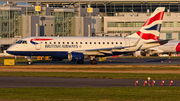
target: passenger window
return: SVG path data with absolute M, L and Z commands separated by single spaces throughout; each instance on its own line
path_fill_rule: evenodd
M 47 44 L 47 42 L 44 43 Z
M 109 42 L 106 43 L 109 44 Z
M 113 42 L 112 43 L 113 45 Z
M 66 43 L 69 44 L 69 42 Z
M 60 44 L 60 42 L 57 43 Z
M 73 42 L 70 43 L 73 44 Z
M 56 44 L 56 42 L 53 43 Z
M 79 43 L 82 44 L 82 42 Z
M 65 44 L 65 42 L 62 43 Z
M 87 42 L 84 43 L 87 44 Z
M 122 44 L 122 42 L 119 43 Z
M 102 43 L 105 44 L 105 42 Z
M 92 44 L 92 42 L 89 43 Z
M 51 42 L 48 43 L 51 44 Z
M 118 42 L 115 43 L 118 44 Z
M 99 43 L 100 45 L 100 42 Z
M 78 42 L 75 43 L 78 44 Z
M 96 42 L 93 43 L 96 44 Z

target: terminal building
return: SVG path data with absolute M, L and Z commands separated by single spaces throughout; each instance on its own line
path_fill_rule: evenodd
M 110 0 L 106 1 L 102 0 L 50 0 L 0 0 L 6 2 L 6 3 L 0 5 L 0 52 L 2 52 L 8 48 L 11 45 L 20 39 L 25 37 L 36 36 L 55 36 L 59 37 L 64 36 L 90 36 L 88 37 L 104 36 L 106 37 L 111 36 L 124 37 L 135 32 L 139 30 L 154 10 L 158 7 L 166 7 L 160 36 L 161 39 L 171 39 L 180 40 L 180 1 L 176 0 L 170 0 L 172 1 L 165 0 L 161 0 L 157 1 L 153 0 L 129 0 L 131 1 L 123 0 Z M 25 5 L 19 5 L 18 2 L 25 2 Z

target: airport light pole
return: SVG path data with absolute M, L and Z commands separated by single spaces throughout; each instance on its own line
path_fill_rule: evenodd
M 26 18 L 27 22 L 26 31 L 27 34 L 29 32 L 29 28 L 28 27 L 29 24 L 28 21 L 29 23 L 28 18 L 28 11 L 27 4 L 27 0 L 26 1 Z
M 79 17 L 82 17 L 80 16 L 81 14 L 80 4 L 80 0 L 79 1 Z
M 82 29 L 81 31 L 82 25 L 81 19 L 82 21 L 81 16 L 81 9 L 80 0 L 79 1 L 79 17 L 80 25 L 79 30 L 79 34 L 82 34 Z

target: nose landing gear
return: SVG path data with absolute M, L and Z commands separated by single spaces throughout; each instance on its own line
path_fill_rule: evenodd
M 27 64 L 30 65 L 31 65 L 31 61 L 27 61 Z
M 27 65 L 31 65 L 32 61 L 31 63 L 31 56 L 27 56 Z

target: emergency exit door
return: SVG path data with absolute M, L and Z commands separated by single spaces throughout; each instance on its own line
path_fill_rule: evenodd
M 125 38 L 125 46 L 130 46 L 130 40 L 127 38 Z M 127 51 L 129 48 L 126 48 Z
M 35 49 L 38 50 L 42 49 L 41 48 L 41 40 L 38 38 L 34 38 L 35 45 Z

